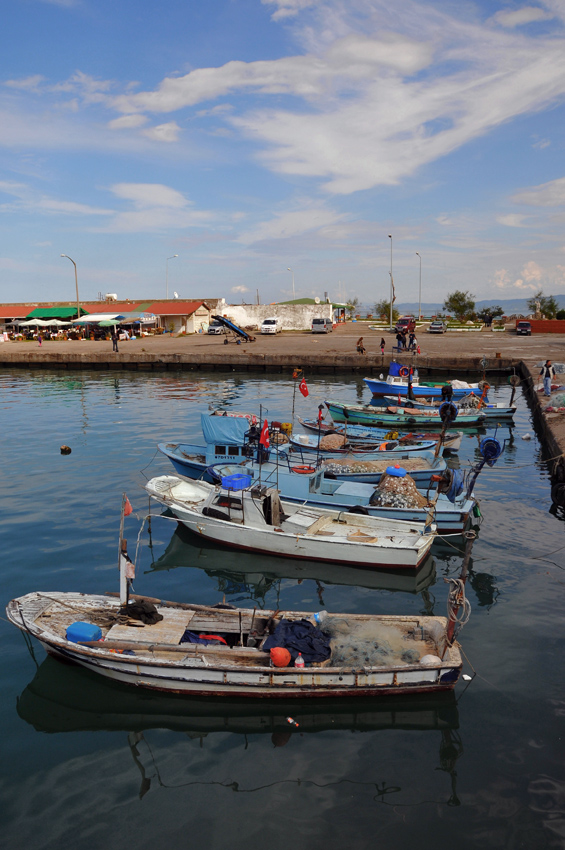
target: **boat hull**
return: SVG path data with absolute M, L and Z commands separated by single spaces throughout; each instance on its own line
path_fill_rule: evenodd
M 364 382 L 373 395 L 377 397 L 394 394 L 395 396 L 407 397 L 408 393 L 408 383 L 403 381 L 396 380 L 392 383 L 382 380 L 367 378 L 363 378 Z M 415 398 L 434 398 L 438 399 L 442 398 L 442 386 L 428 386 L 417 383 L 412 383 L 412 391 Z M 457 400 L 469 395 L 470 392 L 477 392 L 480 396 L 480 390 L 476 387 L 462 389 L 452 388 L 452 399 Z
M 346 405 L 331 401 L 325 401 L 326 405 L 333 419 L 338 422 L 347 422 L 353 424 L 366 425 L 394 430 L 412 430 L 416 427 L 424 427 L 439 430 L 444 426 L 438 414 L 413 415 L 398 413 L 379 413 L 377 408 L 358 407 L 353 405 Z M 483 414 L 475 415 L 458 415 L 456 421 L 457 428 L 470 427 L 475 428 L 483 426 L 485 419 Z

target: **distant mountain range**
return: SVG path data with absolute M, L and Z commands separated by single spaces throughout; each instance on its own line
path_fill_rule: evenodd
M 527 306 L 528 299 L 511 299 L 503 300 L 494 298 L 487 300 L 479 300 L 475 302 L 475 310 L 478 311 L 486 307 L 495 306 L 500 306 L 504 311 L 504 315 L 520 314 L 525 315 L 530 312 Z M 426 316 L 435 315 L 442 312 L 443 302 L 427 302 L 421 304 L 422 314 Z M 395 308 L 402 314 L 416 314 L 418 310 L 418 302 L 395 302 Z M 561 309 L 565 309 L 565 296 L 554 296 Z M 374 305 L 368 305 L 367 310 L 371 310 Z

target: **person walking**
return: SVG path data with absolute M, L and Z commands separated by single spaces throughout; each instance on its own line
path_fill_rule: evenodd
M 385 346 L 386 345 L 385 340 L 384 338 L 381 338 L 380 346 L 381 350 L 381 355 L 384 356 Z
M 363 337 L 360 337 L 357 341 L 356 345 L 356 349 L 358 353 L 365 354 L 366 352 L 365 348 L 363 344 Z
M 416 348 L 416 336 L 414 332 L 415 331 L 411 331 L 408 338 L 409 344 L 409 349 L 411 350 L 415 350 Z
M 552 381 L 555 377 L 555 371 L 552 365 L 550 360 L 546 360 L 546 361 L 539 375 L 543 377 L 543 382 L 544 392 L 546 397 L 551 397 L 551 385 Z
M 118 352 L 118 335 L 115 328 L 113 328 L 111 335 L 111 337 L 113 345 L 113 352 L 119 353 Z
M 40 348 L 42 345 L 42 335 L 40 334 L 38 334 L 38 342 Z

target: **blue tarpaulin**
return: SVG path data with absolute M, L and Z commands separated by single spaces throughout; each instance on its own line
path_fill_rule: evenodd
M 244 442 L 244 436 L 250 427 L 250 423 L 246 418 L 223 416 L 215 416 L 203 413 L 201 415 L 201 422 L 204 439 L 206 444 L 219 445 L 242 445 Z
M 389 374 L 394 377 L 395 377 L 399 376 L 400 370 L 403 366 L 403 365 L 394 361 L 393 360 L 390 364 L 389 369 Z

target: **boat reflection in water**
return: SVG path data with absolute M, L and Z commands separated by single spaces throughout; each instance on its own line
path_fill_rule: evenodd
M 463 751 L 459 733 L 459 714 L 453 692 L 388 699 L 261 700 L 190 698 L 138 689 L 102 678 L 88 670 L 47 657 L 40 665 L 33 679 L 18 698 L 17 710 L 20 717 L 41 733 L 92 732 L 126 732 L 133 759 L 142 776 L 140 797 L 147 793 L 154 778 L 160 786 L 168 786 L 155 763 L 154 748 L 145 735 L 151 730 L 167 730 L 200 740 L 200 748 L 214 750 L 217 735 L 233 734 L 241 737 L 241 746 L 247 749 L 253 742 L 248 736 L 270 734 L 273 747 L 291 745 L 308 748 L 310 734 L 349 732 L 369 734 L 385 730 L 438 733 L 439 743 L 438 762 L 430 769 L 446 771 L 451 777 L 450 796 L 442 802 L 452 805 L 460 804 L 456 793 L 456 763 Z M 375 799 L 385 803 L 385 796 L 399 794 L 403 788 L 378 782 L 365 775 L 353 783 L 376 788 Z M 237 790 L 249 792 L 261 787 L 248 787 L 247 776 L 241 783 L 234 781 L 220 783 Z M 184 764 L 188 784 L 195 784 L 193 767 L 188 758 Z M 300 778 L 298 784 L 308 784 L 308 778 Z M 233 741 L 230 750 L 238 745 Z
M 153 562 L 151 571 L 169 570 L 179 567 L 197 567 L 204 570 L 208 576 L 220 580 L 222 585 L 217 588 L 222 592 L 228 592 L 226 585 L 233 585 L 233 592 L 253 591 L 253 598 L 261 598 L 282 579 L 311 580 L 324 584 L 356 586 L 372 589 L 406 592 L 416 594 L 421 592 L 434 583 L 436 578 L 435 562 L 433 556 L 429 556 L 417 571 L 410 569 L 381 570 L 375 569 L 366 569 L 312 561 L 298 561 L 249 553 L 244 554 L 216 545 L 211 541 L 197 539 L 184 526 L 178 525 L 164 553 Z

